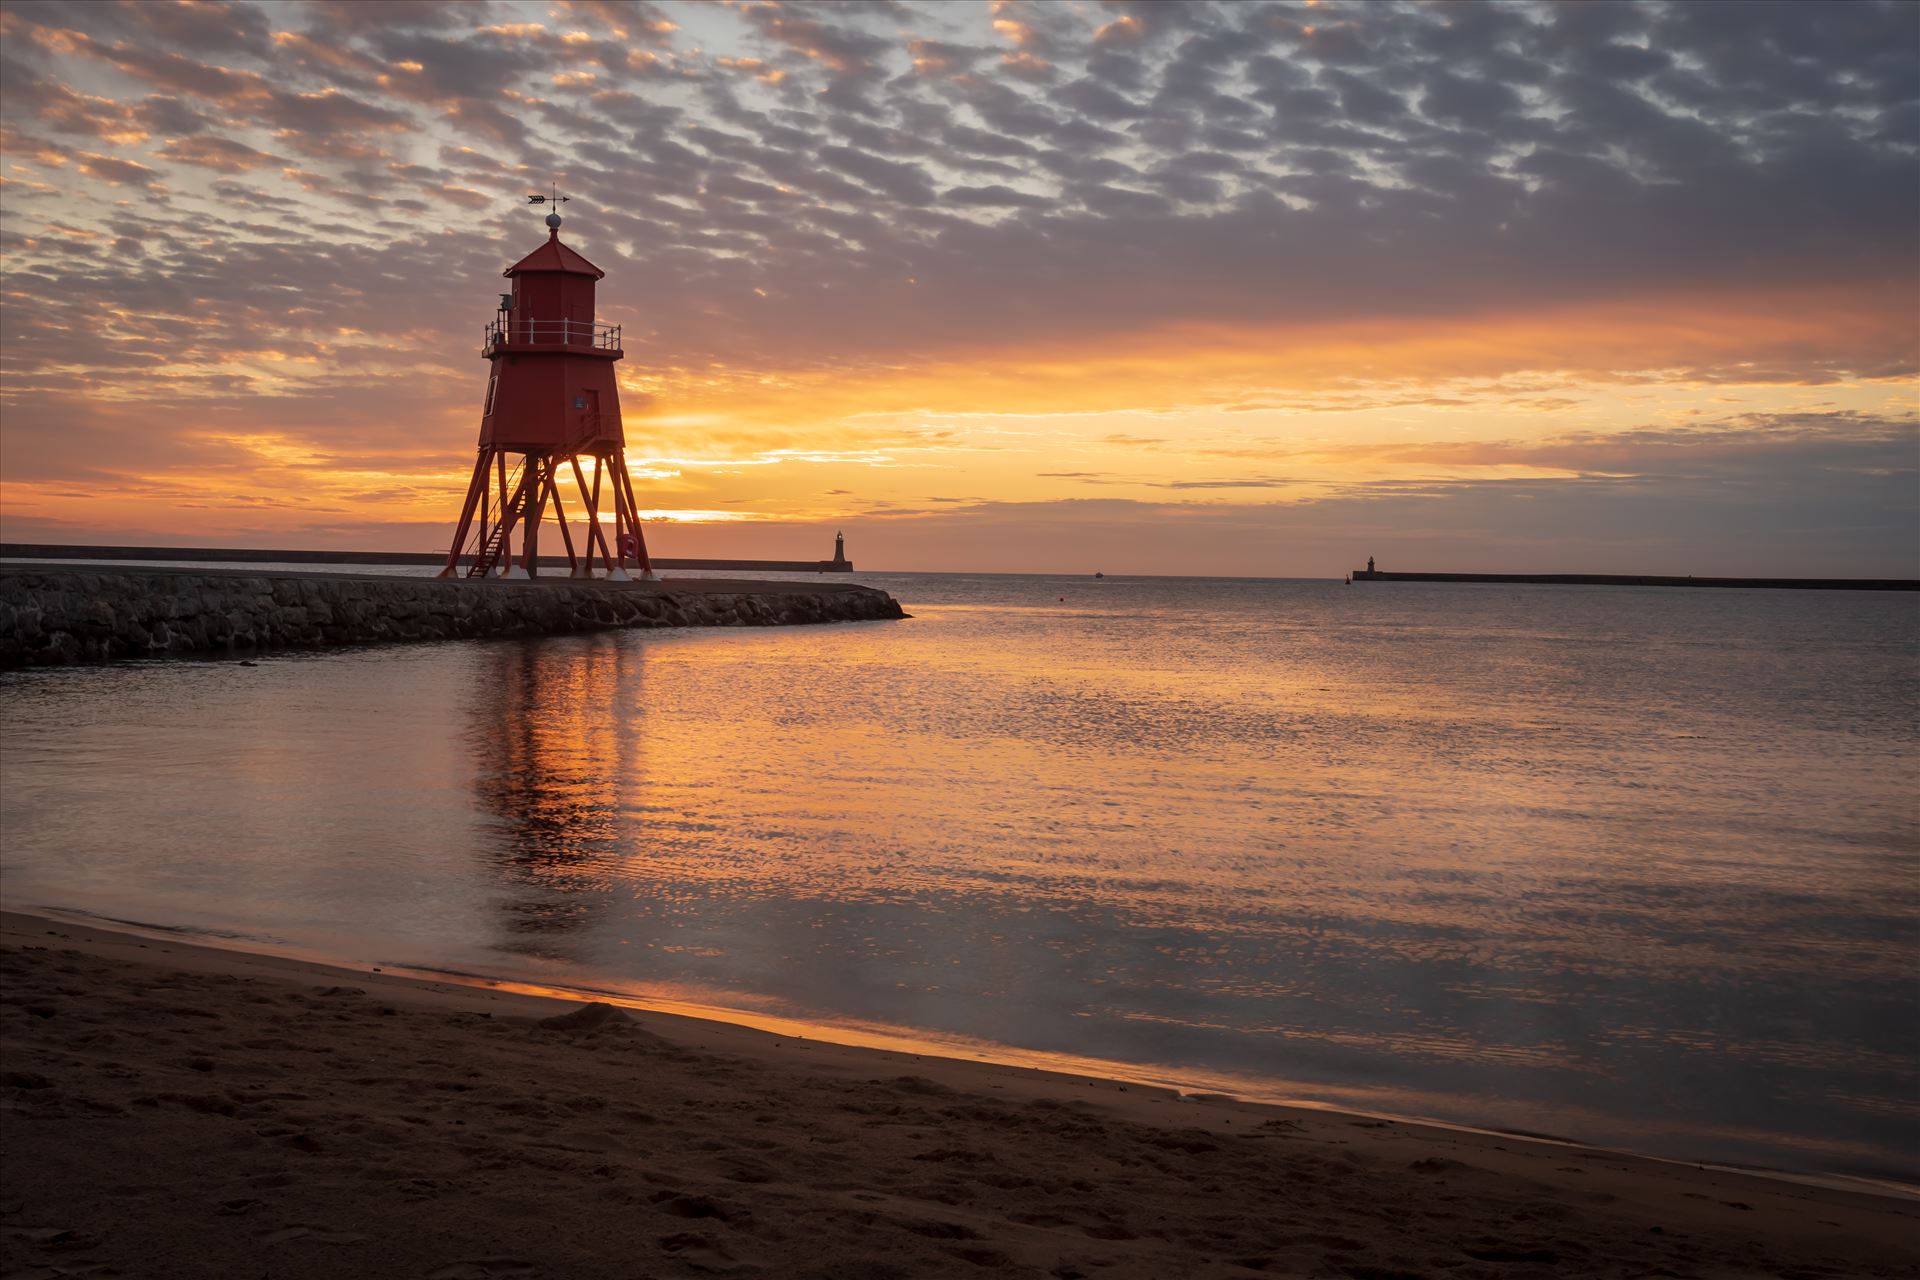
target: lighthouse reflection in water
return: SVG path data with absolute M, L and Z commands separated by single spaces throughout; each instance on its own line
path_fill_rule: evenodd
M 9 901 L 241 935 L 363 963 L 429 966 L 1110 1060 L 1160 1078 L 1569 1136 L 1688 1157 L 1913 1176 L 1920 821 L 1911 793 L 1920 627 L 1908 600 L 1862 594 L 1465 587 L 869 575 L 916 615 L 910 623 L 626 634 L 278 657 L 255 668 L 179 663 L 6 676 L 0 855 Z
M 645 785 L 640 756 L 644 734 L 636 718 L 602 711 L 641 695 L 642 651 L 604 642 L 590 645 L 571 662 L 555 663 L 539 645 L 504 645 L 490 652 L 481 684 L 489 696 L 474 699 L 465 738 L 474 763 L 473 786 L 482 808 L 495 879 L 508 892 L 501 902 L 502 949 L 544 959 L 581 959 L 569 936 L 602 918 L 616 883 L 608 869 L 621 858 L 627 833 L 621 812 L 621 793 L 629 784 Z

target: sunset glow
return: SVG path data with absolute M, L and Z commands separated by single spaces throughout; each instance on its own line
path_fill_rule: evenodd
M 658 555 L 821 556 L 840 527 L 862 567 L 1336 575 L 1371 554 L 1405 568 L 1656 571 L 1913 576 L 1920 572 L 1916 122 L 1908 65 L 1920 28 L 1914 6 L 1199 4 L 714 5 L 566 0 L 405 7 L 349 3 L 39 4 L 4 8 L 2 517 L 7 540 L 410 549 L 444 547 L 468 478 L 486 371 L 478 346 L 507 266 L 545 233 L 524 198 L 554 182 L 569 196 L 564 237 L 604 269 L 599 318 L 625 327 L 621 375 L 630 461 Z

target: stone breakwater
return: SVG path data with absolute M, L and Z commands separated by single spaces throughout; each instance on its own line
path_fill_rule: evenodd
M 564 580 L 520 582 L 225 572 L 59 568 L 51 570 L 0 568 L 0 667 L 71 664 L 169 655 L 192 656 L 244 654 L 263 650 L 465 638 L 548 635 L 630 628 L 792 625 L 905 618 L 899 604 L 884 592 L 864 587 L 714 581 L 633 584 Z

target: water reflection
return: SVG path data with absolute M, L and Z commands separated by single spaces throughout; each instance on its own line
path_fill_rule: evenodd
M 501 951 L 543 960 L 584 961 L 581 935 L 606 914 L 617 884 L 610 872 L 633 838 L 621 821 L 622 797 L 628 787 L 644 785 L 640 734 L 626 708 L 645 701 L 645 649 L 598 636 L 580 638 L 560 648 L 533 642 L 477 646 L 464 738 L 472 761 L 472 786 L 482 812 L 480 855 L 489 881 L 504 890 L 498 902 Z

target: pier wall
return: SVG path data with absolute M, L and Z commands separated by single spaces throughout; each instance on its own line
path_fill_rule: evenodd
M 1422 572 L 1395 572 L 1371 570 L 1352 570 L 1348 576 L 1352 582 L 1395 582 L 1677 587 L 1879 591 L 1920 591 L 1920 581 L 1901 579 L 1840 579 L 1689 577 L 1665 575 L 1518 574 Z
M 264 650 L 499 636 L 536 636 L 631 628 L 794 625 L 907 617 L 888 593 L 860 586 L 703 581 L 627 584 L 598 581 L 425 579 L 290 573 L 37 566 L 0 568 L 0 667 L 70 664 L 167 655 L 202 656 L 245 654 Z
M 0 543 L 0 559 L 114 561 L 225 562 L 231 564 L 396 565 L 440 566 L 445 560 L 445 553 L 338 550 L 128 546 L 77 544 Z M 690 570 L 740 572 L 852 573 L 853 563 L 843 558 L 817 561 L 710 559 L 652 557 L 651 563 L 656 570 Z M 571 564 L 565 556 L 549 555 L 537 557 L 538 568 L 566 570 Z M 459 559 L 462 569 L 470 563 L 470 556 Z

